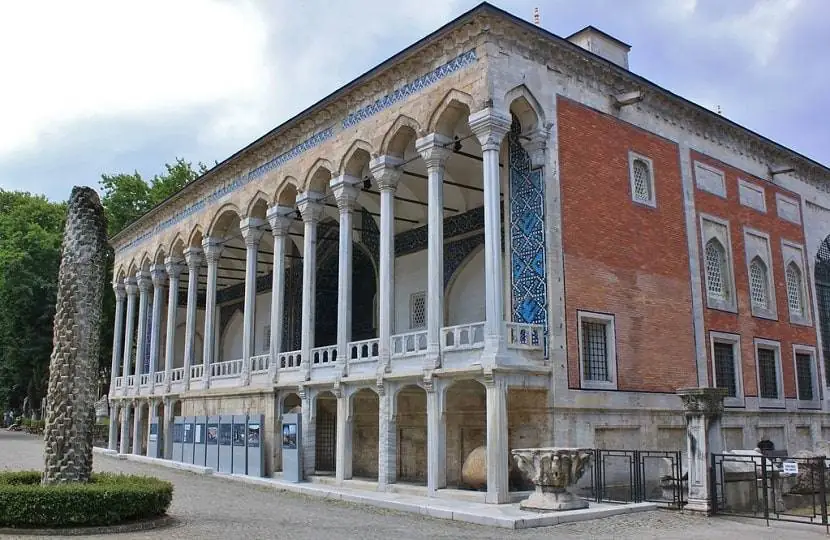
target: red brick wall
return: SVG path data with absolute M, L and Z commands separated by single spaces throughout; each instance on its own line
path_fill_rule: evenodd
M 792 344 L 816 346 L 816 328 L 790 324 L 781 240 L 784 239 L 804 245 L 803 227 L 778 217 L 775 199 L 776 193 L 781 193 L 800 201 L 798 194 L 788 191 L 707 156 L 693 151 L 692 160 L 703 162 L 724 172 L 727 195 L 726 199 L 699 189 L 695 190 L 696 212 L 708 214 L 729 221 L 730 227 L 737 306 L 738 314 L 704 308 L 704 322 L 706 330 L 707 363 L 710 381 L 712 381 L 712 362 L 709 331 L 727 332 L 741 335 L 741 349 L 744 396 L 758 396 L 754 338 L 780 341 L 785 398 L 796 398 L 796 388 Z M 751 312 L 744 240 L 744 225 L 769 234 L 772 272 L 774 280 L 774 290 L 778 317 L 777 321 L 753 317 Z M 766 214 L 739 203 L 738 177 L 765 188 Z M 704 284 L 704 307 L 706 303 L 704 253 L 701 245 L 701 278 Z M 808 297 L 807 302 L 812 313 L 812 301 Z M 812 279 L 806 271 L 803 278 Z
M 677 388 L 697 385 L 695 361 L 688 252 L 678 148 L 671 142 L 561 97 L 558 102 L 560 180 L 561 184 L 565 281 L 565 297 L 569 384 L 573 389 L 580 386 L 577 310 L 615 314 L 618 390 L 673 393 Z M 657 208 L 652 208 L 632 202 L 629 177 L 629 150 L 653 160 Z

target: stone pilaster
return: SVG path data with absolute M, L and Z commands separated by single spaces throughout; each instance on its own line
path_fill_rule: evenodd
M 424 386 L 427 396 L 427 478 L 428 496 L 436 496 L 437 489 L 446 488 L 446 420 L 444 408 L 445 398 L 445 392 L 441 381 L 430 376 L 425 378 Z
M 509 502 L 508 481 L 509 461 L 508 446 L 507 385 L 505 379 L 491 372 L 485 374 L 486 404 L 487 438 L 487 457 L 486 461 L 487 471 L 487 491 L 485 499 L 487 503 L 498 504 Z
M 723 444 L 721 428 L 721 418 L 724 409 L 723 402 L 726 392 L 722 388 L 682 388 L 677 392 L 682 401 L 686 419 L 687 453 L 688 462 L 687 466 L 689 493 L 686 510 L 709 514 L 712 510 L 710 464 L 711 453 L 719 453 L 723 451 Z
M 336 449 L 335 456 L 335 473 L 336 479 L 339 483 L 352 478 L 352 453 L 353 449 L 352 442 L 352 411 L 351 396 L 347 389 L 341 387 L 338 380 L 335 384 L 333 391 L 337 399 Z

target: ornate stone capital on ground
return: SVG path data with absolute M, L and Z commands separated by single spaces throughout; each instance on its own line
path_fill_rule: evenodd
M 511 127 L 512 120 L 510 115 L 492 108 L 485 108 L 470 115 L 468 121 L 473 134 L 477 137 L 482 147 L 482 151 L 493 150 L 498 150 L 504 137 L 509 131 Z
M 388 155 L 383 155 L 371 160 L 369 164 L 370 171 L 374 179 L 379 191 L 395 191 L 398 183 L 402 174 L 403 159 Z
M 420 154 L 426 165 L 427 170 L 443 168 L 447 160 L 452 153 L 450 146 L 454 143 L 451 139 L 439 133 L 432 133 L 416 140 L 415 150 Z
M 545 511 L 556 510 L 570 510 L 589 507 L 587 501 L 572 494 L 568 489 L 576 484 L 583 475 L 586 467 L 589 463 L 593 454 L 592 450 L 587 448 L 526 448 L 512 450 L 512 455 L 518 467 L 534 483 L 535 491 L 528 499 L 520 503 L 520 508 Z
M 699 388 L 688 388 L 678 389 L 677 393 L 680 397 L 683 403 L 684 411 L 687 416 L 694 416 L 701 415 L 709 417 L 719 416 L 723 414 L 724 408 L 724 399 L 726 395 L 726 390 L 721 388 L 709 387 L 701 387 Z

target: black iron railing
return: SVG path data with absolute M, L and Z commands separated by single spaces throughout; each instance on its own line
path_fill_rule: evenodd
M 668 507 L 680 509 L 686 501 L 687 477 L 684 475 L 680 451 L 621 450 L 605 449 L 594 449 L 591 467 L 591 499 L 597 502 L 627 503 L 648 502 L 660 503 Z

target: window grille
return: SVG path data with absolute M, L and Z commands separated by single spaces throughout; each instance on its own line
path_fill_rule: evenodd
M 270 348 L 271 334 L 271 326 L 267 324 L 264 328 L 263 337 L 263 341 L 261 345 L 261 353 L 265 353 L 269 352 Z
M 768 283 L 766 265 L 757 257 L 750 263 L 750 289 L 752 305 L 763 309 L 768 309 L 769 305 L 768 292 Z
M 426 293 L 422 290 L 421 292 L 413 293 L 410 297 L 410 329 L 418 329 L 426 327 Z
M 717 388 L 722 388 L 727 390 L 727 397 L 737 397 L 737 382 L 735 365 L 734 346 L 729 343 L 714 343 L 714 350 L 715 374 Z
M 592 381 L 610 381 L 608 360 L 607 323 L 582 320 L 582 344 L 584 376 L 585 380 Z
M 721 299 L 727 299 L 728 297 L 725 279 L 726 271 L 726 260 L 725 251 L 719 241 L 715 239 L 710 239 L 707 243 L 705 248 L 707 285 L 707 292 L 710 297 Z
M 798 400 L 809 401 L 814 400 L 813 383 L 813 364 L 811 355 L 803 353 L 796 353 L 796 374 L 798 386 Z
M 634 195 L 634 199 L 639 202 L 649 203 L 652 202 L 652 194 L 651 177 L 649 165 L 643 159 L 635 159 L 632 166 Z
M 766 399 L 779 399 L 776 360 L 776 354 L 773 349 L 759 348 L 757 351 L 759 375 L 760 397 Z
M 795 263 L 791 262 L 787 267 L 786 272 L 786 281 L 788 300 L 789 311 L 794 314 L 801 315 L 802 313 L 802 287 L 801 272 Z

